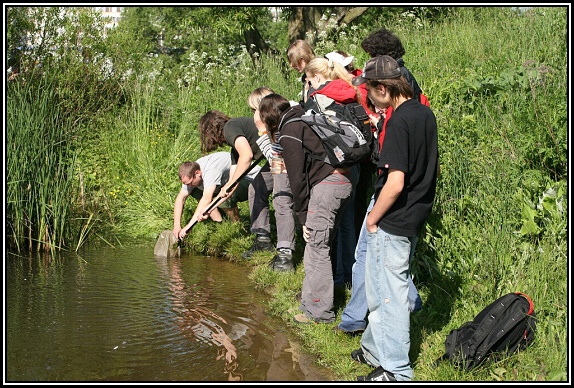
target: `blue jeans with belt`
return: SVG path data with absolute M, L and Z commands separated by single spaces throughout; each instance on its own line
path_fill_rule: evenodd
M 367 315 L 368 313 L 367 298 L 365 287 L 365 265 L 367 250 L 367 240 L 366 219 L 367 215 L 372 209 L 374 205 L 374 195 L 368 206 L 356 246 L 355 251 L 355 260 L 352 271 L 352 292 L 349 300 L 342 313 L 341 320 L 338 328 L 349 332 L 365 330 L 367 326 Z M 412 312 L 422 309 L 422 301 L 418 292 L 410 276 L 408 277 L 409 294 L 409 307 Z M 416 236 L 413 244 L 416 246 Z M 412 253 L 414 254 L 414 248 Z M 413 255 L 410 260 L 414 257 Z

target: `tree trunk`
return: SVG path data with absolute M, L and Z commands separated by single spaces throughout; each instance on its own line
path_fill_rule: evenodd
M 292 11 L 289 18 L 288 29 L 288 38 L 290 43 L 298 39 L 306 40 L 311 46 L 315 42 L 316 36 L 316 26 L 321 17 L 323 9 L 322 7 L 292 7 Z
M 253 58 L 255 53 L 259 54 L 263 52 L 267 54 L 269 52 L 270 48 L 261 35 L 259 31 L 256 27 L 251 28 L 253 29 L 248 29 L 243 32 L 243 34 L 247 50 Z
M 288 22 L 288 38 L 290 43 L 298 39 L 303 39 L 313 46 L 317 37 L 321 31 L 318 25 L 324 12 L 329 9 L 326 7 L 291 7 L 291 10 Z M 335 7 L 330 9 L 334 16 L 335 25 L 348 24 L 361 15 L 369 8 L 367 7 Z

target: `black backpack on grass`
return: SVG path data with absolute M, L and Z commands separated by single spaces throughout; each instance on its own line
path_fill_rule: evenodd
M 448 335 L 445 342 L 445 354 L 438 360 L 450 360 L 457 366 L 466 370 L 470 370 L 478 366 L 491 356 L 498 355 L 510 355 L 519 350 L 523 350 L 533 342 L 536 325 L 534 305 L 530 297 L 519 292 L 505 294 L 486 307 L 471 321 L 467 322 L 457 329 L 453 329 Z

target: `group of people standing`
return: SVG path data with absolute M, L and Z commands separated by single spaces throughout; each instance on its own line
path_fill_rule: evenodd
M 218 207 L 232 220 L 238 219 L 237 202 L 249 200 L 251 231 L 255 236 L 252 248 L 243 255 L 248 258 L 256 251 L 276 251 L 270 266 L 276 271 L 293 271 L 296 229 L 299 224 L 305 244 L 303 258 L 304 278 L 300 295 L 300 313 L 292 318 L 299 324 L 331 323 L 335 321 L 334 298 L 336 287 L 351 287 L 351 296 L 341 316 L 341 321 L 334 329 L 348 335 L 361 335 L 361 348 L 351 352 L 351 359 L 374 367 L 367 376 L 359 376 L 358 381 L 391 381 L 412 380 L 413 373 L 408 354 L 410 347 L 410 313 L 421 308 L 421 300 L 410 275 L 409 265 L 414 255 L 418 236 L 432 209 L 439 167 L 436 119 L 415 79 L 405 66 L 402 57 L 405 51 L 399 38 L 387 29 L 379 29 L 363 40 L 361 46 L 371 57 L 360 71 L 353 67 L 353 57 L 342 51 L 331 52 L 320 58 L 304 40 L 294 41 L 286 51 L 290 66 L 302 74 L 299 101 L 290 100 L 267 87 L 256 88 L 247 99 L 254 116 L 232 118 L 214 109 L 200 118 L 199 127 L 203 157 L 194 162 L 183 163 L 178 171 L 182 186 L 174 206 L 174 233 L 179 239 L 186 236 L 190 224 L 210 218 L 217 222 L 222 220 Z M 325 152 L 321 140 L 302 120 L 289 121 L 303 115 L 308 110 L 331 110 L 352 102 L 360 102 L 369 113 L 378 151 L 376 157 L 346 168 L 336 168 L 324 161 Z M 181 228 L 181 216 L 186 197 L 195 192 L 199 203 L 188 226 Z M 271 194 L 275 213 L 277 244 L 272 244 L 269 205 Z M 260 157 L 267 159 L 263 165 L 243 174 Z M 209 212 L 203 211 L 216 195 L 220 203 Z M 231 152 L 213 152 L 223 145 L 231 145 Z M 239 177 L 243 182 L 234 186 Z

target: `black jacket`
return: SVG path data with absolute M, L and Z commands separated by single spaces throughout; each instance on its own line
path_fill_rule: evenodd
M 400 57 L 397 61 L 400 67 L 401 75 L 404 77 L 411 87 L 413 91 L 413 98 L 420 102 L 420 95 L 422 91 L 415 78 L 409 70 L 404 65 L 404 60 Z
M 302 116 L 306 112 L 299 104 L 287 110 L 280 119 L 279 134 L 278 140 L 283 149 L 283 156 L 291 188 L 294 198 L 294 210 L 301 224 L 304 225 L 306 221 L 311 188 L 322 181 L 326 177 L 333 172 L 334 168 L 329 164 L 316 158 L 312 158 L 310 153 L 317 156 L 326 156 L 322 141 L 307 124 L 300 120 L 291 123 L 285 124 L 290 119 Z

